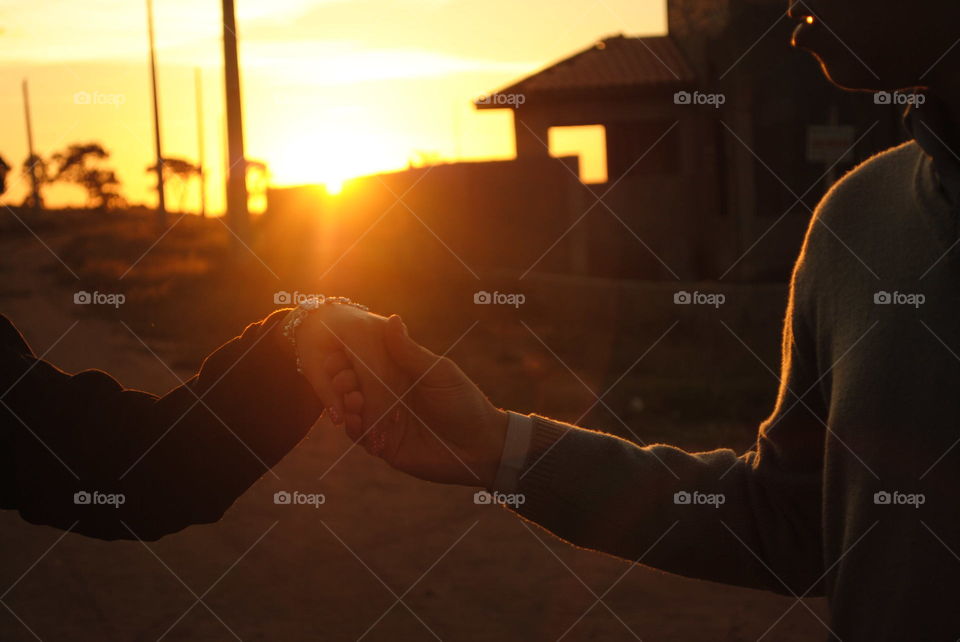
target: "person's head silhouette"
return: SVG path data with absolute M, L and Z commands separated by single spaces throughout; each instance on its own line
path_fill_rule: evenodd
M 829 80 L 842 88 L 862 90 L 887 91 L 916 87 L 928 87 L 941 94 L 949 94 L 955 85 L 955 63 L 960 57 L 956 26 L 960 21 L 960 3 L 947 0 L 920 0 L 910 3 L 879 2 L 875 0 L 794 0 L 790 6 L 790 16 L 801 21 L 794 35 L 794 45 L 810 52 L 817 58 Z

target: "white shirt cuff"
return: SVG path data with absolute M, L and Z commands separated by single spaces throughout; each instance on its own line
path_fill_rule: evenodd
M 503 493 L 514 493 L 517 488 L 519 481 L 529 451 L 533 430 L 533 417 L 508 411 L 508 425 L 500 465 L 491 490 Z

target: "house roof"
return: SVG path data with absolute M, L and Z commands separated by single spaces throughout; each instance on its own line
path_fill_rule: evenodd
M 517 95 L 548 94 L 634 90 L 656 86 L 674 86 L 694 82 L 694 73 L 671 36 L 647 37 L 628 37 L 621 34 L 606 38 L 575 54 L 488 96 L 478 99 L 474 103 L 478 109 L 498 109 L 516 106 L 516 99 L 508 99 Z

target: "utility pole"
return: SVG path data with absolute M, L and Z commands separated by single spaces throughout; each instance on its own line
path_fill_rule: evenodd
M 249 226 L 246 181 L 246 164 L 244 148 L 242 112 L 234 0 L 223 0 L 223 34 L 225 73 L 225 102 L 226 106 L 228 161 L 227 174 L 227 211 L 228 223 L 236 236 L 241 242 L 247 238 Z
M 200 213 L 201 217 L 206 217 L 206 200 L 205 167 L 204 124 L 202 89 L 202 73 L 201 68 L 197 67 L 194 74 L 195 78 L 196 114 L 197 127 L 198 149 L 198 164 L 200 187 Z
M 39 160 L 35 153 L 33 138 L 31 116 L 29 102 L 29 98 L 28 83 L 26 79 L 22 79 L 22 91 L 24 106 L 28 147 L 28 163 L 30 163 L 28 170 L 30 174 L 31 181 L 32 195 L 31 199 L 33 208 L 38 209 L 42 209 L 43 205 L 40 193 L 39 184 L 38 169 L 37 164 Z
M 156 153 L 156 167 L 158 198 L 157 221 L 159 228 L 166 229 L 166 213 L 163 171 L 163 162 L 160 127 L 158 97 L 158 90 L 153 15 L 153 5 L 152 0 L 147 0 L 147 11 L 149 46 L 149 56 L 151 76 L 155 149 Z

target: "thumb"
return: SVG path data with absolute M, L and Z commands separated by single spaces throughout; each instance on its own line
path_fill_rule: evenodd
M 385 343 L 389 354 L 398 366 L 407 374 L 415 378 L 421 377 L 425 375 L 441 374 L 443 358 L 417 343 L 409 335 L 406 327 L 399 315 L 392 315 L 388 320 L 388 325 L 385 335 Z

